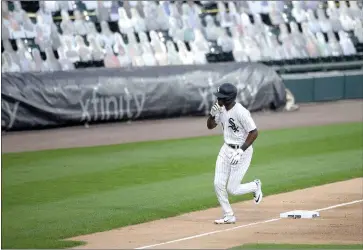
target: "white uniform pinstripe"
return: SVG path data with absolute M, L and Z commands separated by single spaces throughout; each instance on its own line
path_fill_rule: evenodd
M 239 162 L 235 165 L 231 165 L 231 156 L 235 150 L 227 144 L 241 145 L 242 146 L 246 139 L 250 131 L 256 129 L 256 126 L 249 111 L 243 107 L 240 103 L 236 103 L 233 108 L 228 111 L 223 107 L 220 114 L 216 116 L 216 120 L 217 124 L 222 126 L 224 137 L 224 143 L 220 150 L 216 163 L 214 185 L 216 194 L 225 216 L 232 215 L 234 214 L 228 199 L 228 193 L 232 195 L 241 195 L 257 191 L 257 186 L 255 182 L 245 183 L 247 184 L 240 184 L 249 167 L 253 153 L 253 149 L 252 145 L 243 153 Z

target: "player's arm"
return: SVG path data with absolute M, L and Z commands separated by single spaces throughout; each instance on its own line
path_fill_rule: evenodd
M 214 117 L 211 115 L 210 114 L 207 120 L 207 128 L 209 129 L 213 129 L 217 126 L 217 122 L 215 121 L 215 117 Z
M 244 143 L 241 148 L 244 151 L 254 143 L 258 136 L 258 131 L 255 123 L 251 116 L 252 115 L 248 112 L 247 114 L 243 115 L 241 115 L 242 124 L 245 130 L 248 131 L 249 131 L 249 133 Z
M 249 146 L 251 146 L 258 136 L 258 131 L 256 127 L 255 129 L 251 130 L 248 135 L 244 143 L 241 148 L 244 152 Z
M 240 120 L 244 129 L 249 132 L 247 137 L 240 149 L 238 149 L 232 157 L 231 164 L 234 165 L 238 163 L 241 157 L 241 154 L 245 151 L 253 144 L 256 139 L 258 135 L 258 131 L 256 126 L 249 112 L 242 114 L 240 114 Z

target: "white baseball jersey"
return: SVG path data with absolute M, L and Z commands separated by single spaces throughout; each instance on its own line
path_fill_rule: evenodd
M 216 163 L 214 185 L 218 200 L 223 210 L 224 215 L 233 215 L 234 213 L 228 199 L 228 193 L 235 195 L 242 195 L 248 193 L 254 192 L 257 190 L 257 186 L 255 182 L 251 182 L 243 184 L 241 182 L 250 165 L 252 159 L 253 151 L 252 145 L 244 152 L 238 164 L 232 167 L 231 163 L 231 154 L 236 150 L 227 145 L 230 144 L 243 145 L 250 131 L 256 129 L 256 125 L 251 116 L 250 112 L 239 103 L 236 103 L 233 108 L 228 111 L 223 107 L 220 114 L 216 116 L 216 123 L 221 126 L 223 130 L 224 140 L 225 144 L 221 148 Z
M 224 140 L 226 144 L 233 144 L 242 145 L 245 141 L 247 137 L 249 132 L 257 128 L 251 116 L 250 112 L 239 103 L 236 103 L 233 108 L 227 111 L 223 106 L 222 111 L 216 121 L 222 126 L 224 136 Z

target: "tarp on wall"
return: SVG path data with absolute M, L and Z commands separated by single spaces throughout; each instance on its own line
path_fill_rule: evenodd
M 252 111 L 273 107 L 278 108 L 284 106 L 286 102 L 285 87 L 279 75 L 272 69 L 262 64 L 240 63 L 224 63 L 218 64 L 179 66 L 149 67 L 125 69 L 109 69 L 103 68 L 83 69 L 66 72 L 14 73 L 2 73 L 2 85 L 1 89 L 2 101 L 2 128 L 8 130 L 17 130 L 42 128 L 98 122 L 135 120 L 153 118 L 163 118 L 192 115 L 206 115 L 215 101 L 213 94 L 219 85 L 225 82 L 229 82 L 236 85 L 239 92 L 236 100 Z

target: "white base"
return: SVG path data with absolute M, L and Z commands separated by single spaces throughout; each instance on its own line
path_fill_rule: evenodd
M 306 219 L 311 219 L 316 217 L 320 217 L 319 212 L 314 211 L 300 210 L 295 210 L 293 211 L 286 212 L 284 213 L 280 213 L 280 218 L 290 218 L 297 219 L 301 218 Z

